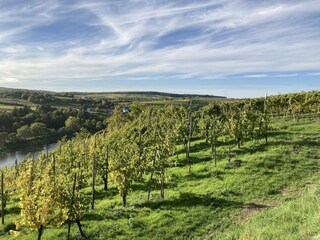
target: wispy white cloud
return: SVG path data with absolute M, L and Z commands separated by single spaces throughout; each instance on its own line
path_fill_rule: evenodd
M 18 79 L 22 82 L 59 81 L 63 79 L 74 80 L 116 80 L 144 81 L 162 78 L 158 76 L 172 76 L 168 79 L 180 79 L 181 81 L 191 79 L 219 79 L 238 74 L 246 78 L 274 78 L 300 77 L 298 71 L 313 71 L 310 76 L 318 75 L 314 71 L 320 70 L 320 31 L 318 27 L 320 20 L 317 16 L 320 12 L 320 2 L 316 0 L 292 1 L 203 0 L 182 2 L 165 0 L 165 1 L 138 0 L 118 1 L 83 0 L 66 2 L 61 0 L 22 2 L 17 5 L 0 5 L 0 76 L 4 79 Z M 76 29 L 77 36 L 68 33 L 70 29 Z
M 4 78 L 0 78 L 0 83 L 15 83 L 19 82 L 19 80 L 15 78 L 14 78 L 2 77 Z
M 311 73 L 307 73 L 307 75 L 312 76 L 320 76 L 320 72 L 315 72 Z
M 266 74 L 252 74 L 250 75 L 245 75 L 244 78 L 266 78 L 270 76 Z
M 296 77 L 300 74 L 296 73 L 291 73 L 293 74 L 252 74 L 242 76 L 245 78 L 277 78 L 292 77 Z
M 296 77 L 300 74 L 296 73 L 292 73 L 294 74 L 282 74 L 274 75 L 274 77 L 282 78 L 283 77 Z
M 25 52 L 25 47 L 20 45 L 15 46 L 5 47 L 2 51 L 3 53 L 16 54 L 21 54 Z

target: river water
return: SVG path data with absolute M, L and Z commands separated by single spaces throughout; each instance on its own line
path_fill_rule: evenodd
M 19 164 L 19 162 L 23 161 L 24 158 L 29 154 L 33 155 L 36 157 L 43 151 L 45 150 L 45 152 L 47 147 L 48 151 L 53 150 L 57 145 L 57 143 L 52 143 L 52 144 L 36 146 L 23 148 L 15 151 L 7 151 L 3 154 L 5 155 L 0 155 L 0 168 L 2 168 L 6 166 L 9 167 L 13 166 L 15 164 L 15 160 L 17 160 Z

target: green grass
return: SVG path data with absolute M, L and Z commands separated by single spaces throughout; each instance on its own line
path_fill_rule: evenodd
M 35 110 L 36 104 L 34 104 L 22 99 L 18 99 L 4 98 L 0 98 L 0 111 L 11 111 L 15 108 L 14 107 L 20 108 L 24 105 L 30 106 L 33 110 L 34 108 Z
M 95 98 L 101 98 L 120 99 L 158 99 L 165 98 L 158 95 L 152 94 L 154 95 L 148 95 L 141 93 L 142 94 L 122 93 L 83 93 L 80 95 L 76 95 L 79 96 Z
M 0 111 L 9 111 L 13 110 L 15 106 L 10 105 L 0 104 Z
M 149 99 L 145 101 L 143 101 L 141 102 L 145 104 L 160 105 L 172 104 L 175 105 L 188 105 L 190 101 L 190 99 L 188 98 L 174 98 L 172 99 L 159 99 L 151 100 Z M 199 107 L 206 105 L 210 103 L 214 103 L 223 101 L 224 102 L 231 102 L 235 100 L 233 99 L 213 98 L 198 97 L 192 99 L 192 104 Z
M 290 240 L 313 239 L 320 239 L 320 224 L 319 226 L 320 218 L 320 185 L 318 181 L 316 184 L 304 188 L 298 197 L 291 199 L 290 198 L 284 203 L 271 209 L 263 211 L 247 221 L 240 232 L 240 239 L 257 239 L 262 240 L 277 239 Z
M 1 98 L 0 99 L 0 111 L 12 111 L 15 106 L 18 108 L 20 108 L 24 105 L 31 107 L 33 110 L 37 107 L 38 104 L 30 102 L 26 100 L 22 99 L 21 99 Z M 78 104 L 70 103 L 71 98 L 57 97 L 57 99 L 56 100 L 49 103 L 52 107 L 61 108 L 67 108 L 71 107 L 73 108 L 77 108 L 81 107 L 81 104 Z M 15 105 L 19 104 L 18 105 L 18 106 Z
M 270 133 L 269 144 L 265 145 L 263 141 L 255 142 L 247 140 L 241 149 L 232 149 L 233 160 L 240 160 L 242 165 L 227 167 L 227 159 L 220 144 L 217 150 L 218 164 L 214 169 L 209 146 L 202 140 L 193 141 L 191 150 L 192 172 L 188 172 L 181 145 L 178 150 L 178 157 L 172 157 L 172 163 L 176 162 L 175 166 L 168 169 L 167 175 L 170 179 L 165 190 L 165 200 L 160 200 L 160 190 L 152 191 L 151 202 L 147 203 L 146 183 L 136 183 L 128 197 L 128 208 L 121 207 L 121 200 L 114 185 L 106 193 L 101 183 L 97 188 L 96 209 L 87 213 L 83 220 L 84 231 L 90 239 L 309 239 L 320 234 L 319 220 L 320 216 L 319 185 L 317 180 L 320 166 L 320 151 L 319 147 L 320 131 L 319 119 L 314 120 L 302 119 L 298 122 L 279 119 L 275 119 L 273 124 L 274 130 Z M 0 227 L 0 239 L 13 239 L 6 233 L 12 226 L 10 222 L 19 216 L 19 209 L 15 199 L 11 199 L 7 208 L 6 225 Z M 64 225 L 57 229 L 49 227 L 44 231 L 43 239 L 65 239 L 68 227 Z M 18 239 L 36 239 L 36 233 L 23 228 L 23 235 Z M 73 239 L 79 239 L 77 227 L 73 224 L 72 231 Z
M 186 96 L 171 96 L 170 94 L 164 95 L 157 93 L 144 92 L 138 93 L 128 93 L 122 92 L 124 93 L 118 92 L 120 93 L 82 93 L 75 96 L 80 97 L 101 98 L 105 98 L 114 100 L 118 101 L 123 104 L 130 103 L 133 101 L 139 101 L 146 104 L 158 105 L 173 104 L 189 104 L 190 97 Z M 219 98 L 212 98 L 199 95 L 200 96 L 192 97 L 194 105 L 204 106 L 203 105 L 213 102 L 226 101 L 233 101 L 233 99 Z

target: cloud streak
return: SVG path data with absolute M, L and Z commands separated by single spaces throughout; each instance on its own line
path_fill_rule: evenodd
M 19 82 L 19 80 L 15 78 L 9 78 L 3 77 L 5 78 L 0 78 L 0 83 L 15 83 Z
M 255 74 L 242 76 L 245 78 L 280 78 L 293 77 L 297 77 L 298 75 L 298 73 L 294 73 L 290 74 Z
M 150 81 L 160 79 L 164 76 L 181 81 L 188 79 L 221 79 L 236 75 L 259 80 L 259 78 L 288 78 L 300 76 L 299 72 L 304 72 L 310 76 L 316 76 L 320 68 L 320 35 L 319 24 L 320 2 L 315 0 L 297 1 L 267 1 L 223 0 L 215 1 L 211 0 L 187 1 L 182 2 L 176 1 L 137 0 L 119 1 L 67 1 L 57 0 L 45 2 L 21 0 L 18 4 L 0 3 L 0 83 L 13 83 L 7 79 L 17 79 L 21 82 L 37 84 L 44 80 L 55 82 L 63 80 L 73 81 L 104 80 Z

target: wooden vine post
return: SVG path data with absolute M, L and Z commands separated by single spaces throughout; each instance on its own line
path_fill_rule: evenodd
M 56 188 L 56 175 L 55 177 L 56 173 L 56 162 L 55 155 L 56 154 L 52 153 L 52 171 L 54 182 L 54 191 Z
M 76 173 L 74 173 L 73 184 L 72 193 L 70 207 L 71 212 L 73 207 L 74 201 L 75 190 L 76 184 Z M 67 239 L 70 239 L 71 223 L 71 221 L 69 218 L 68 225 L 68 232 Z
M 107 190 L 108 188 L 108 181 L 109 165 L 109 148 L 107 144 L 106 149 L 106 156 L 105 167 L 106 167 L 105 171 L 104 186 L 104 190 Z
M 264 107 L 265 123 L 265 141 L 267 145 L 268 143 L 268 120 L 267 120 L 268 118 L 267 113 L 268 115 L 267 108 L 267 93 L 265 96 Z
M 165 172 L 164 167 L 164 163 L 162 163 L 162 167 L 161 178 L 161 189 L 160 193 L 162 201 L 164 198 L 164 187 L 165 175 L 164 170 Z
M 49 150 L 47 145 L 45 146 L 46 156 L 46 160 L 48 160 Z
M 2 225 L 4 225 L 4 208 L 5 204 L 4 200 L 5 202 L 4 195 L 4 175 L 2 171 L 1 176 L 1 211 Z
M 214 165 L 216 168 L 216 162 L 217 164 L 216 157 L 216 121 L 214 121 L 213 128 L 213 132 L 212 147 L 212 152 L 214 161 Z
M 148 202 L 150 201 L 151 187 L 153 178 L 154 170 L 155 165 L 157 157 L 157 147 L 155 147 L 154 152 L 154 157 L 152 163 L 152 170 L 149 181 L 148 192 Z
M 190 107 L 188 115 L 188 124 L 189 129 L 187 145 L 187 155 L 186 153 L 187 161 L 189 166 L 188 171 L 191 172 L 191 167 L 190 152 L 190 148 L 192 133 L 192 113 L 191 109 L 192 103 L 192 99 L 190 99 Z
M 83 142 L 83 151 L 81 163 L 80 162 L 79 160 L 79 165 L 78 165 L 80 173 L 79 180 L 79 189 L 83 187 L 84 186 L 83 177 L 83 170 L 84 172 L 83 166 L 86 166 L 87 162 L 87 154 L 86 139 L 84 139 Z
M 31 165 L 30 175 L 30 179 L 29 192 L 31 192 L 31 189 L 33 185 L 34 175 L 34 171 L 35 157 L 33 153 L 33 155 Z
M 165 183 L 165 160 L 162 156 L 161 167 L 161 189 L 160 193 L 162 201 L 164 198 L 164 189 L 165 185 L 164 187 Z
M 92 165 L 92 204 L 91 209 L 94 209 L 95 195 L 95 164 L 96 158 L 95 154 L 93 154 Z M 96 134 L 94 137 L 94 150 L 96 147 Z
M 18 161 L 16 157 L 15 162 L 15 177 L 17 177 L 19 173 Z

